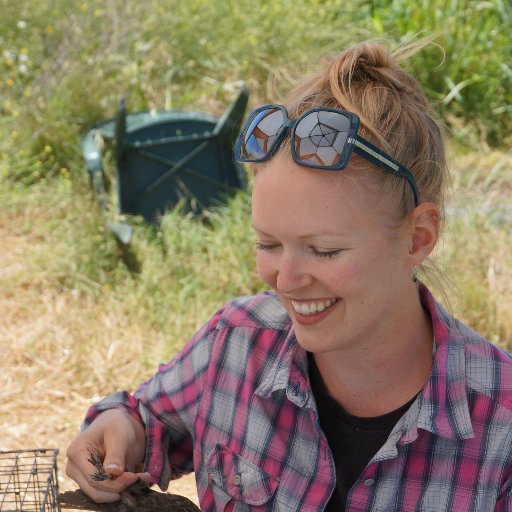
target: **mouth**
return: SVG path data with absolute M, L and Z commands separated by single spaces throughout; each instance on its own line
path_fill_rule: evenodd
M 316 314 L 320 313 L 333 306 L 339 299 L 334 298 L 316 301 L 303 301 L 299 302 L 292 300 L 290 300 L 293 310 L 297 313 L 304 316 L 312 316 Z

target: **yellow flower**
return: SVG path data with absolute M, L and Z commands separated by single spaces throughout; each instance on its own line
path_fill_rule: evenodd
M 89 6 L 87 2 L 83 2 L 80 7 L 83 12 L 87 12 L 89 8 Z
M 15 83 L 13 79 L 12 78 L 8 78 L 5 82 L 8 87 L 10 87 L 14 86 L 14 82 Z
M 46 28 L 46 33 L 50 35 L 51 34 L 53 34 L 55 30 L 53 26 L 52 25 L 48 25 Z
M 44 152 L 47 153 L 51 153 L 52 151 L 52 147 L 49 145 L 45 145 L 44 148 Z

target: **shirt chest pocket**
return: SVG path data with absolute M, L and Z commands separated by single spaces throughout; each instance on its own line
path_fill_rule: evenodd
M 262 511 L 266 509 L 265 505 L 270 501 L 279 483 L 278 479 L 245 459 L 226 446 L 217 445 L 209 456 L 207 462 L 207 470 L 213 489 L 216 505 L 216 510 L 224 510 L 229 502 L 233 500 L 243 503 L 249 507 L 238 507 L 234 506 L 234 510 L 256 509 L 252 508 L 262 506 Z

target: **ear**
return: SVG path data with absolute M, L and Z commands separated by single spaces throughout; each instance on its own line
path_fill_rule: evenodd
M 436 245 L 440 235 L 441 214 L 439 208 L 434 204 L 429 202 L 419 204 L 412 212 L 410 218 L 411 235 L 410 246 L 410 254 L 414 260 L 413 265 L 420 265 L 429 255 Z

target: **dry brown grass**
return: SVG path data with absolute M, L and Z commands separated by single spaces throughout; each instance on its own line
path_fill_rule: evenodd
M 93 296 L 66 289 L 57 290 L 36 278 L 43 274 L 33 257 L 38 251 L 52 253 L 51 240 L 45 240 L 37 224 L 27 229 L 25 215 L 7 216 L 0 214 L 0 352 L 0 387 L 3 391 L 0 406 L 0 450 L 43 448 L 59 448 L 59 484 L 64 491 L 77 486 L 64 476 L 65 449 L 78 430 L 86 409 L 103 395 L 117 388 L 133 389 L 135 383 L 148 376 L 141 369 L 149 356 L 155 365 L 159 360 L 155 352 L 165 353 L 164 346 L 168 344 L 161 334 L 133 323 L 119 299 L 113 294 L 104 294 L 100 300 Z M 171 490 L 197 500 L 193 475 L 173 484 Z M 18 282 L 15 288 L 10 285 L 13 281 Z M 149 339 L 152 347 L 148 351 Z
M 470 154 L 458 155 L 454 158 L 455 168 L 453 175 L 453 193 L 447 213 L 446 231 L 440 252 L 440 259 L 456 285 L 459 305 L 456 311 L 457 315 L 494 343 L 508 350 L 512 350 L 512 167 L 512 156 L 509 152 L 481 150 Z

